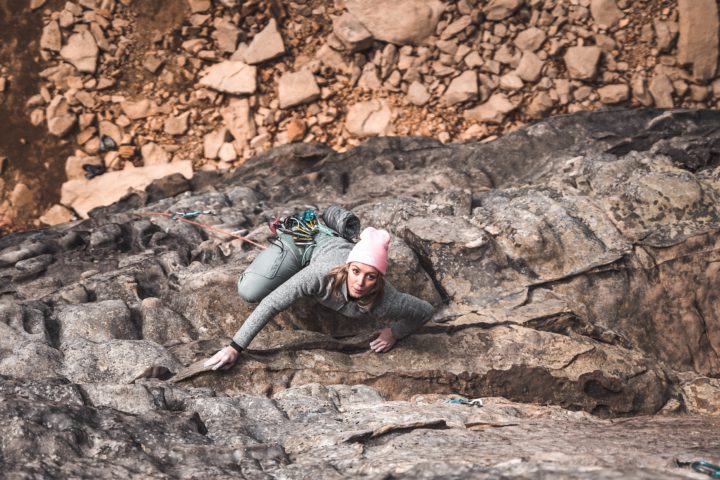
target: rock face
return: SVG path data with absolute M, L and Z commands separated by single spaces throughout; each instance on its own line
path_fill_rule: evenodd
M 78 223 L 0 237 L 0 420 L 11 425 L 0 444 L 5 472 L 61 477 L 169 476 L 187 478 L 213 474 L 285 478 L 360 476 L 422 478 L 574 477 L 605 478 L 683 477 L 690 471 L 677 466 L 692 456 L 717 462 L 718 416 L 696 417 L 680 411 L 717 415 L 720 321 L 716 307 L 720 180 L 717 150 L 720 115 L 715 111 L 646 110 L 579 114 L 543 121 L 490 143 L 443 144 L 428 138 L 382 137 L 340 154 L 320 144 L 293 144 L 253 157 L 234 172 L 199 174 L 190 182 L 171 177 L 130 194 Z M 388 279 L 399 289 L 423 297 L 437 308 L 433 321 L 382 356 L 367 350 L 380 321 L 359 324 L 304 300 L 282 313 L 258 335 L 233 370 L 204 374 L 198 364 L 223 345 L 252 309 L 235 294 L 237 276 L 258 253 L 240 240 L 154 213 L 210 209 L 195 220 L 227 231 L 256 228 L 278 213 L 335 203 L 350 205 L 364 223 L 392 231 Z M 484 406 L 447 404 L 451 396 L 483 398 Z M 603 417 L 649 415 L 613 423 Z M 634 456 L 626 455 L 639 441 L 648 446 Z M 263 243 L 269 232 L 261 227 L 252 236 Z M 220 131 L 207 148 L 228 140 Z

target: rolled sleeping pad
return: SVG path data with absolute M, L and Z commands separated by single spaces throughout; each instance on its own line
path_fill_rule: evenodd
M 361 223 L 357 216 L 348 210 L 336 205 L 331 205 L 324 210 L 321 216 L 324 224 L 336 232 L 342 237 L 350 241 L 359 236 L 361 228 Z

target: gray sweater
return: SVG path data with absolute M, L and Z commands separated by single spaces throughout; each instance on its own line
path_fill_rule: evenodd
M 255 336 L 276 314 L 285 309 L 302 297 L 313 297 L 321 304 L 351 318 L 377 318 L 388 321 L 395 338 L 400 339 L 415 331 L 432 317 L 433 309 L 432 304 L 411 295 L 399 292 L 386 281 L 383 298 L 368 312 L 347 296 L 347 285 L 342 285 L 342 296 L 333 296 L 326 275 L 334 267 L 344 263 L 354 245 L 341 238 L 322 235 L 317 235 L 316 246 L 309 264 L 265 297 L 246 320 L 233 337 L 233 341 L 242 348 L 247 348 Z

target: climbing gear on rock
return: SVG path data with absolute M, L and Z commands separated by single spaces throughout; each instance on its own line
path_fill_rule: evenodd
M 711 463 L 706 461 L 695 461 L 690 464 L 691 468 L 699 473 L 703 473 L 708 475 L 712 478 L 720 478 L 720 466 Z
M 239 239 L 251 244 L 261 249 L 265 250 L 267 247 L 251 240 L 249 238 L 242 236 L 205 224 L 191 220 L 180 215 L 164 212 L 134 212 L 138 215 L 147 216 L 162 216 L 196 226 L 211 232 L 220 234 Z M 194 216 L 196 216 L 205 212 L 201 212 Z
M 82 167 L 85 172 L 85 177 L 89 180 L 97 176 L 101 175 L 106 172 L 106 167 L 101 164 L 93 164 L 87 163 L 89 164 L 83 164 Z
M 273 220 L 269 225 L 272 234 L 283 233 L 290 235 L 297 246 L 304 246 L 312 244 L 314 240 L 314 236 L 319 232 L 319 222 L 313 209 L 306 209 L 304 212 L 291 215 L 282 220 L 278 219 Z
M 113 150 L 117 150 L 118 146 L 116 142 L 115 142 L 113 138 L 107 135 L 102 135 L 100 140 L 100 144 L 99 151 L 103 153 L 109 151 Z
M 452 398 L 445 401 L 445 403 L 450 404 L 461 405 L 465 405 L 479 407 L 483 407 L 483 402 L 481 398 L 477 398 L 469 400 L 469 399 L 462 397 L 457 398 Z
M 212 210 L 206 210 L 204 211 L 178 212 L 172 213 L 170 218 L 174 220 L 179 218 L 186 219 L 193 219 L 203 214 L 206 215 L 216 215 Z

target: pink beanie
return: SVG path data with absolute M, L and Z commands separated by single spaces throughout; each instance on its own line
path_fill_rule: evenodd
M 375 268 L 384 275 L 386 273 L 388 248 L 390 240 L 390 234 L 385 230 L 378 230 L 372 227 L 368 227 L 361 233 L 359 242 L 354 246 L 347 259 L 346 263 L 359 262 L 371 266 Z

